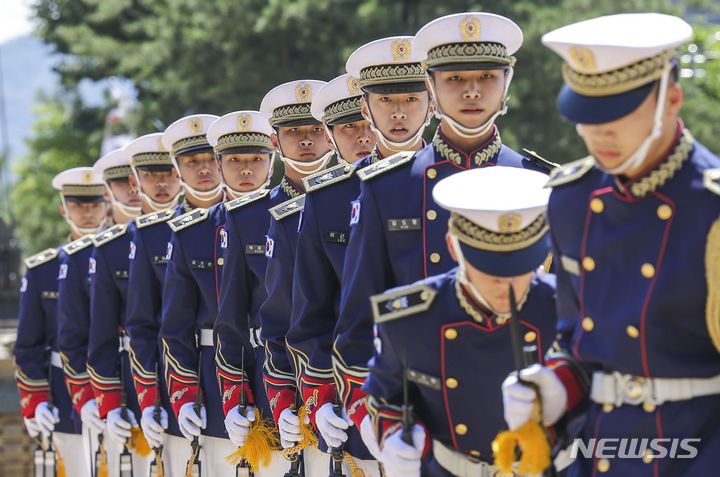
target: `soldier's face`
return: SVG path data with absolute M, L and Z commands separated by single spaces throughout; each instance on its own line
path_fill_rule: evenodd
M 437 100 L 442 113 L 449 116 L 462 125 L 471 128 L 479 127 L 485 123 L 501 106 L 504 94 L 506 75 L 506 69 L 493 69 L 491 70 L 433 71 L 432 76 Z
M 134 182 L 132 183 L 128 180 L 120 180 L 118 181 L 109 181 L 108 184 L 112 192 L 115 199 L 123 205 L 134 206 L 141 206 L 141 200 L 139 196 L 137 186 Z
M 66 217 L 78 227 L 83 228 L 94 228 L 98 227 L 106 215 L 109 209 L 109 205 L 105 201 L 101 201 L 92 203 L 86 202 L 78 202 L 70 200 L 65 200 L 65 208 L 62 204 L 60 207 L 61 214 Z
M 396 142 L 401 142 L 411 139 L 425 122 L 428 114 L 429 98 L 427 91 L 399 94 L 385 94 L 367 93 L 367 97 L 363 97 L 362 103 L 363 115 L 369 120 L 371 114 L 376 128 L 389 140 Z
M 192 188 L 202 192 L 211 190 L 220 184 L 220 173 L 219 166 L 212 152 L 202 152 L 195 154 L 178 156 L 176 159 L 182 180 Z
M 484 273 L 466 262 L 466 271 L 468 280 L 487 301 L 493 310 L 499 313 L 506 313 L 510 311 L 509 292 L 509 287 L 511 280 L 514 292 L 518 300 L 525 295 L 531 283 L 533 274 L 532 271 L 522 275 L 511 277 L 498 277 Z
M 266 182 L 268 175 L 271 162 L 271 154 L 220 154 L 221 167 L 224 183 L 232 189 L 238 192 L 250 192 L 260 187 Z
M 306 162 L 310 162 L 320 158 L 330 150 L 325 139 L 323 126 L 319 124 L 312 124 L 303 126 L 283 127 L 277 128 L 277 134 L 272 136 L 275 147 L 280 147 L 284 156 L 297 161 Z
M 336 145 L 342 158 L 352 163 L 369 155 L 376 143 L 376 139 L 375 135 L 370 128 L 370 123 L 366 120 L 332 126 L 331 131 Z
M 154 201 L 163 204 L 172 200 L 181 192 L 181 185 L 178 177 L 171 170 L 167 171 L 150 171 L 139 169 L 137 174 L 142 192 L 148 196 Z M 134 177 L 130 177 L 131 181 L 134 180 Z

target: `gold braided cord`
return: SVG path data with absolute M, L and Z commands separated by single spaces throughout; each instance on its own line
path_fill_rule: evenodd
M 607 72 L 596 74 L 584 74 L 574 70 L 565 62 L 562 66 L 562 76 L 564 81 L 574 91 L 585 96 L 606 96 L 626 92 L 660 78 L 664 67 L 674 56 L 674 49 L 669 49 L 651 58 L 645 59 L 622 68 Z
M 332 122 L 340 118 L 354 114 L 357 114 L 361 112 L 361 96 L 356 96 L 351 98 L 346 98 L 331 104 L 324 110 L 323 122 L 326 123 Z
M 135 167 L 149 165 L 171 165 L 170 154 L 167 152 L 144 152 L 133 155 L 131 159 L 131 165 Z
M 272 116 L 269 120 L 270 124 L 274 125 L 279 122 L 284 121 L 307 119 L 315 120 L 311 113 L 310 104 L 312 103 L 295 103 L 278 107 L 273 110 Z
M 284 175 L 280 184 L 282 190 L 291 198 L 297 198 L 303 194 L 297 190 L 287 179 Z
M 187 464 L 186 470 L 185 477 L 193 477 L 193 467 L 198 457 L 199 449 L 200 451 L 200 447 L 198 444 L 193 451 L 193 452 Z
M 235 147 L 250 146 L 265 147 L 270 149 L 274 149 L 271 139 L 266 134 L 251 132 L 249 133 L 241 132 L 222 135 L 218 140 L 215 150 L 219 152 Z
M 713 222 L 707 237 L 705 256 L 706 280 L 707 287 L 706 312 L 706 323 L 709 334 L 716 349 L 720 352 L 720 217 Z
M 438 129 L 435 134 L 433 141 L 435 149 L 440 155 L 443 158 L 463 167 L 464 167 L 464 156 L 448 143 L 440 134 Z M 480 166 L 492 159 L 498 154 L 502 146 L 502 141 L 498 132 L 489 144 L 481 150 L 473 153 L 473 163 Z
M 67 196 L 102 196 L 104 192 L 105 188 L 104 184 L 80 185 L 82 184 L 68 184 L 62 186 L 62 195 Z
M 694 138 L 688 129 L 684 129 L 681 137 L 677 145 L 669 156 L 656 168 L 630 186 L 630 191 L 634 197 L 641 198 L 665 184 L 669 180 L 671 179 L 689 157 L 693 146 Z
M 546 212 L 542 213 L 528 226 L 518 232 L 510 233 L 502 233 L 490 231 L 481 227 L 455 212 L 451 212 L 451 218 L 449 224 L 449 233 L 455 236 L 464 244 L 482 250 L 503 252 L 520 250 L 528 247 L 543 237 L 549 229 L 549 225 L 546 220 Z
M 508 55 L 506 47 L 500 43 L 484 42 L 462 42 L 458 43 L 449 43 L 437 46 L 429 51 L 427 59 L 422 62 L 423 69 L 440 64 L 455 63 L 478 63 L 483 62 L 498 63 L 502 65 L 514 66 L 516 60 L 515 57 Z
M 184 150 L 194 147 L 201 146 L 209 146 L 208 140 L 205 134 L 183 138 L 177 141 L 172 145 L 171 152 L 172 156 L 178 156 L 176 155 Z
M 415 63 L 389 64 L 371 66 L 361 70 L 358 84 L 361 88 L 368 85 L 392 83 L 417 82 L 425 82 L 425 76 L 419 62 Z
M 343 451 L 343 458 L 348 464 L 351 470 L 351 477 L 365 477 L 365 473 L 359 467 L 352 456 L 346 451 Z
M 126 178 L 132 175 L 132 169 L 128 164 L 127 166 L 123 165 L 124 166 L 120 166 L 112 167 L 108 168 L 103 171 L 103 180 L 121 179 Z

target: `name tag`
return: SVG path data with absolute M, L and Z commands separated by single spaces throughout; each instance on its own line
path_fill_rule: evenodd
M 325 238 L 327 242 L 339 244 L 343 245 L 347 245 L 349 240 L 349 232 L 340 232 L 330 231 L 325 234 Z
M 411 369 L 407 369 L 407 379 L 418 384 L 428 387 L 434 390 L 441 390 L 441 383 L 439 378 L 418 371 Z
M 194 269 L 207 270 L 212 270 L 213 268 L 213 262 L 211 261 L 207 261 L 196 259 L 192 259 L 190 262 L 190 267 Z
M 153 264 L 157 265 L 158 264 L 167 264 L 168 259 L 167 261 L 166 255 L 154 255 L 156 256 L 152 256 L 151 260 Z
M 388 227 L 388 231 L 392 232 L 401 231 L 421 230 L 422 227 L 420 218 L 400 218 L 396 219 L 388 219 L 387 223 Z
M 264 255 L 265 253 L 265 246 L 260 244 L 247 244 L 245 247 L 245 253 L 247 254 L 256 255 L 254 254 L 260 255 Z
M 115 278 L 121 279 L 125 279 L 129 278 L 129 270 L 116 270 L 114 273 Z
M 43 291 L 40 296 L 44 299 L 57 299 L 59 295 L 57 291 Z
M 580 276 L 580 266 L 578 261 L 567 256 L 561 254 L 561 263 L 564 270 L 569 273 L 573 275 Z

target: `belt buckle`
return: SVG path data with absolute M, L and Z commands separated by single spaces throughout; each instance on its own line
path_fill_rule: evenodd
M 623 376 L 622 391 L 623 400 L 627 403 L 633 405 L 638 405 L 644 402 L 650 394 L 650 382 L 646 377 L 627 376 Z

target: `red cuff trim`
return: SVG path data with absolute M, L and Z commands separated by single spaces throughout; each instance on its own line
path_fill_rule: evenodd
M 347 408 L 348 416 L 353 422 L 358 430 L 359 429 L 363 420 L 369 413 L 366 404 L 366 398 L 362 397 L 353 403 Z
M 247 379 L 240 381 L 233 381 L 229 379 L 225 379 L 221 378 L 218 372 L 218 377 L 222 384 L 222 393 L 223 410 L 225 415 L 239 404 L 240 390 L 244 389 L 246 396 L 246 405 L 254 405 L 254 398 Z
M 197 383 L 187 383 L 179 381 L 172 381 L 169 394 L 170 396 L 169 401 L 177 418 L 180 408 L 187 403 L 194 403 L 197 393 L 198 387 Z
M 335 392 L 335 386 L 333 382 L 332 384 L 325 384 L 318 386 L 311 386 L 305 385 L 302 389 L 305 406 L 307 414 L 313 426 L 316 427 L 316 423 L 315 421 L 316 415 L 315 411 L 325 404 L 334 402 Z
M 101 391 L 94 387 L 93 391 L 98 408 L 99 417 L 102 419 L 106 418 L 109 411 L 121 407 L 121 396 L 122 392 L 118 390 L 108 391 Z
M 569 364 L 560 364 L 552 369 L 565 388 L 567 395 L 567 400 L 566 411 L 570 411 L 576 407 L 583 399 L 585 397 L 586 393 L 571 368 Z
M 276 427 L 281 413 L 284 410 L 293 406 L 295 401 L 295 392 L 290 389 L 277 389 L 273 390 L 268 390 L 268 396 L 270 399 L 270 407 Z
M 21 397 L 20 401 L 22 416 L 28 418 L 34 418 L 35 409 L 39 403 L 48 401 L 50 396 L 49 390 L 28 391 L 19 387 L 20 397 Z
M 135 383 L 135 387 L 139 406 L 140 406 L 141 411 L 150 406 L 154 406 L 157 393 L 156 389 L 155 384 L 149 385 L 139 382 L 136 379 Z
M 94 398 L 93 391 L 89 379 L 83 380 L 78 380 L 66 378 L 66 384 L 72 400 L 72 404 L 79 416 L 82 408 L 86 402 Z

